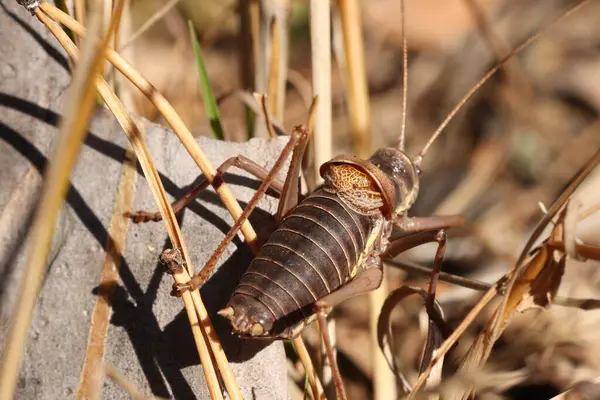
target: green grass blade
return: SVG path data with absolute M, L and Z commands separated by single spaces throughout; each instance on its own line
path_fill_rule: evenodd
M 304 386 L 303 393 L 303 400 L 308 400 L 309 398 L 309 389 L 310 391 L 309 378 L 308 373 L 305 372 Z
M 216 139 L 224 140 L 224 134 L 220 119 L 219 109 L 206 70 L 198 38 L 193 25 L 191 21 L 188 21 L 189 29 L 198 72 L 200 86 L 207 116 L 211 124 L 213 135 Z

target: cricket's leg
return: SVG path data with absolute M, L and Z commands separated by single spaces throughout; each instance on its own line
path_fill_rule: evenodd
M 449 215 L 447 216 L 415 217 L 403 217 L 394 223 L 395 226 L 408 233 L 412 232 L 431 231 L 446 229 L 463 227 L 465 223 L 464 217 L 460 215 Z
M 437 315 L 434 309 L 437 285 L 441 270 L 441 266 L 445 252 L 447 239 L 445 229 L 438 230 L 419 232 L 396 240 L 390 243 L 386 251 L 385 256 L 392 257 L 411 248 L 430 242 L 437 242 L 438 246 L 435 255 L 432 269 L 430 273 L 430 281 L 428 286 L 427 297 L 425 301 L 425 306 L 429 316 Z M 435 341 L 433 337 L 435 331 L 433 326 L 429 326 L 427 339 L 420 368 L 420 374 L 427 367 L 435 349 Z M 443 321 L 435 321 L 430 318 L 430 325 L 434 324 L 440 327 L 444 326 Z
M 331 344 L 331 339 L 329 335 L 326 318 L 331 309 L 331 306 L 320 301 L 315 304 L 315 310 L 317 317 L 317 321 L 325 349 L 327 358 L 331 367 L 336 393 L 337 399 L 346 400 L 346 395 L 341 375 L 337 363 L 333 348 Z
M 305 140 L 301 140 L 294 151 L 283 188 L 281 192 L 280 199 L 276 216 L 277 224 L 279 224 L 288 211 L 296 206 L 299 201 L 299 181 L 302 162 L 312 131 L 309 126 Z
M 427 307 L 432 307 L 435 299 L 435 292 L 443 259 L 445 252 L 447 239 L 445 229 L 425 231 L 416 233 L 397 239 L 389 244 L 383 256 L 391 258 L 409 249 L 431 242 L 437 242 L 438 246 L 434 260 L 428 292 L 429 296 Z
M 222 179 L 222 175 L 231 167 L 236 167 L 249 173 L 256 177 L 262 181 L 268 176 L 268 171 L 253 161 L 242 155 L 229 158 L 225 161 L 217 168 L 216 179 Z M 209 184 L 206 178 L 202 178 L 190 191 L 172 203 L 172 207 L 175 213 L 179 212 L 184 208 L 192 201 L 199 196 L 201 192 L 207 188 Z M 134 223 L 141 223 L 151 221 L 158 221 L 162 218 L 160 212 L 150 212 L 141 210 L 131 213 L 127 212 L 125 216 L 132 218 Z M 269 186 L 274 190 L 278 193 L 282 193 L 283 185 L 279 180 L 273 180 Z
M 221 242 L 201 271 L 190 279 L 190 281 L 184 284 L 175 284 L 173 290 L 172 294 L 179 295 L 187 290 L 195 290 L 205 282 L 211 274 L 219 259 L 225 249 L 239 230 L 242 224 L 248 217 L 257 205 L 258 201 L 270 186 L 271 182 L 282 167 L 291 152 L 295 154 L 298 149 L 302 150 L 306 148 L 306 142 L 308 141 L 310 130 L 303 126 L 299 126 L 294 129 L 289 141 L 285 146 L 270 172 L 267 175 L 241 215 Z M 285 197 L 285 190 L 281 195 Z M 288 183 L 289 177 L 286 181 Z

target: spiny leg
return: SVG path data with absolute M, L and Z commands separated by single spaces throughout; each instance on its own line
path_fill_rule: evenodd
M 268 171 L 243 155 L 239 155 L 235 157 L 231 157 L 226 160 L 217 168 L 216 179 L 221 180 L 224 173 L 231 167 L 237 167 L 251 174 L 261 180 L 265 180 L 268 175 Z M 209 184 L 206 178 L 202 178 L 190 191 L 172 203 L 173 212 L 178 213 L 192 201 L 199 196 L 201 192 L 207 188 Z M 159 212 L 150 212 L 141 210 L 132 213 L 126 212 L 125 216 L 133 219 L 133 223 L 142 223 L 150 221 L 158 221 L 162 218 Z M 279 181 L 274 179 L 270 184 L 271 189 L 275 190 L 277 193 L 281 194 L 284 185 Z
M 331 367 L 334 381 L 337 399 L 344 400 L 347 398 L 340 373 L 331 343 L 331 339 L 329 335 L 326 318 L 332 307 L 321 301 L 320 301 L 315 304 L 315 309 L 319 330 L 321 334 L 326 353 L 327 358 Z
M 436 315 L 434 308 L 437 284 L 441 270 L 441 265 L 445 254 L 447 239 L 445 229 L 437 229 L 439 230 L 424 231 L 409 235 L 398 239 L 390 243 L 384 255 L 390 258 L 407 250 L 429 242 L 437 242 L 438 246 L 436 252 L 432 268 L 430 272 L 430 280 L 425 305 L 429 316 Z M 435 349 L 435 341 L 432 335 L 434 334 L 434 327 L 429 326 L 428 330 L 428 334 L 419 373 L 421 373 L 429 364 Z M 440 327 L 444 327 L 443 321 L 436 321 L 429 319 L 429 325 L 434 324 Z
M 432 309 L 435 298 L 437 284 L 446 247 L 447 238 L 445 229 L 425 231 L 413 234 L 397 239 L 389 244 L 384 254 L 385 257 L 393 257 L 409 249 L 431 242 L 437 242 L 438 246 L 435 256 L 432 269 L 430 272 L 430 280 L 428 290 L 428 297 L 427 308 Z

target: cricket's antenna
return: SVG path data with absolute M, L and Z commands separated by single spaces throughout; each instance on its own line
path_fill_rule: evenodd
M 405 1 L 401 0 L 401 20 L 402 26 L 401 30 L 403 59 L 402 74 L 402 111 L 401 130 L 398 142 L 398 148 L 401 152 L 405 150 L 406 123 L 407 119 L 407 94 L 408 72 L 408 55 L 407 42 L 405 30 Z
M 550 22 L 544 25 L 534 34 L 529 37 L 502 59 L 493 67 L 470 89 L 450 112 L 436 130 L 423 148 L 418 154 L 414 161 L 415 166 L 419 168 L 420 164 L 426 153 L 435 140 L 436 140 L 452 119 L 480 88 L 513 56 L 520 52 L 541 36 L 546 30 L 559 21 L 573 13 L 589 0 L 582 0 L 574 6 L 562 12 Z

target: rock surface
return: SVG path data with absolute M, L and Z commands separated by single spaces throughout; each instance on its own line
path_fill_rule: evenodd
M 127 144 L 125 136 L 110 113 L 99 108 L 71 179 L 66 205 L 57 224 L 47 275 L 29 333 L 16 395 L 20 399 L 74 398 L 79 384 L 101 269 L 105 258 L 104 248 L 109 238 L 108 230 Z M 24 264 L 23 244 L 28 218 L 40 189 L 40 173 L 46 165 L 69 81 L 67 62 L 57 43 L 31 15 L 13 1 L 2 0 L 0 14 L 0 152 L 0 177 L 3 187 L 0 196 L 0 349 L 18 296 L 18 284 Z M 161 222 L 129 225 L 118 286 L 112 298 L 113 307 L 104 358 L 146 395 L 181 398 L 209 398 L 182 301 L 169 295 L 173 280 L 157 261 L 160 252 L 171 245 Z M 223 256 L 223 263 L 202 290 L 202 294 L 233 367 L 245 399 L 282 399 L 288 397 L 283 344 L 238 340 L 230 335 L 227 323 L 214 314 L 224 304 L 253 255 L 238 236 Z M 179 217 L 195 270 L 202 266 L 232 224 L 232 220 L 211 188 Z M 169 195 L 178 197 L 198 176 L 198 169 L 174 134 L 156 125 L 144 123 L 149 148 Z M 243 154 L 270 168 L 286 140 L 252 140 L 247 143 L 229 143 L 200 138 L 199 142 L 215 166 L 230 156 Z M 244 207 L 258 186 L 258 182 L 235 169 L 224 178 Z M 264 237 L 273 225 L 270 215 L 276 211 L 277 199 L 267 195 L 251 219 Z M 139 169 L 134 209 L 156 209 L 147 184 Z M 128 398 L 127 394 L 107 378 L 102 387 L 102 399 Z

